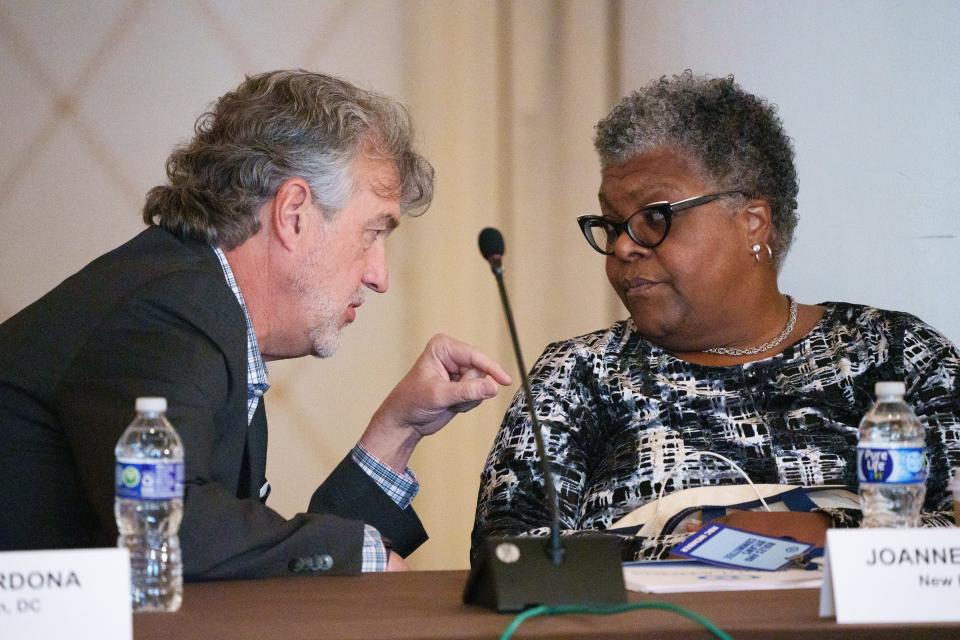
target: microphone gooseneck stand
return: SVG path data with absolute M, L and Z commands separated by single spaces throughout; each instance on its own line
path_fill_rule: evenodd
M 478 604 L 503 612 L 520 610 L 535 605 L 600 604 L 619 604 L 627 601 L 620 558 L 619 538 L 609 534 L 587 533 L 569 536 L 561 543 L 557 495 L 540 427 L 512 313 L 503 279 L 502 257 L 504 253 L 504 240 L 498 229 L 485 228 L 478 237 L 481 253 L 489 263 L 497 281 L 502 305 L 506 316 L 539 458 L 551 517 L 549 538 L 545 545 L 543 537 L 525 536 L 491 536 L 481 542 L 463 596 L 464 602 Z
M 488 235 L 492 239 L 485 243 L 483 234 L 480 243 L 482 255 L 488 260 L 497 282 L 501 301 L 507 320 L 515 357 L 520 373 L 527 406 L 544 481 L 546 495 L 551 515 L 551 528 L 549 554 L 553 565 L 558 566 L 563 562 L 564 550 L 560 537 L 560 529 L 558 507 L 558 499 L 547 456 L 538 417 L 533 405 L 533 398 L 526 367 L 523 358 L 514 319 L 503 279 L 502 257 L 504 249 L 503 239 L 495 229 L 488 228 L 483 231 L 495 231 L 500 241 L 495 243 L 496 236 Z M 488 254 L 488 250 L 497 252 Z

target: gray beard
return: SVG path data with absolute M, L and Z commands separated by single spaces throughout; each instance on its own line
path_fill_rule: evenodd
M 326 358 L 334 355 L 340 345 L 340 331 L 338 314 L 324 292 L 310 285 L 305 275 L 301 273 L 295 280 L 294 285 L 297 294 L 309 304 L 308 318 L 311 325 L 309 332 L 313 355 L 320 358 Z
M 325 318 L 320 325 L 311 328 L 309 335 L 311 340 L 313 356 L 320 358 L 327 358 L 333 356 L 340 346 L 341 340 L 341 332 L 335 321 L 333 321 L 329 318 Z
M 328 358 L 335 354 L 341 343 L 341 333 L 342 329 L 339 325 L 342 309 L 336 309 L 325 292 L 311 285 L 307 276 L 314 261 L 312 258 L 294 281 L 295 290 L 300 297 L 306 299 L 310 307 L 308 316 L 311 324 L 309 331 L 313 355 L 319 358 Z M 354 296 L 352 302 L 359 304 L 363 302 L 365 289 L 361 284 Z

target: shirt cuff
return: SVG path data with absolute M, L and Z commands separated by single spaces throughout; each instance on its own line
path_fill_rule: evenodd
M 358 442 L 351 452 L 352 459 L 401 509 L 406 509 L 418 493 L 419 489 L 419 483 L 411 470 L 407 468 L 404 473 L 400 474 L 371 454 Z
M 386 570 L 388 559 L 388 552 L 382 541 L 381 535 L 377 529 L 369 525 L 364 525 L 364 533 L 362 551 L 362 559 L 361 570 L 363 573 L 374 572 L 382 572 Z

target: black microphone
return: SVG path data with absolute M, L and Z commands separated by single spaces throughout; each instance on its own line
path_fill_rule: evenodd
M 479 247 L 482 255 L 490 264 L 498 285 L 501 301 L 508 324 L 514 352 L 521 378 L 538 454 L 551 516 L 551 531 L 549 556 L 554 566 L 558 566 L 563 562 L 564 550 L 560 538 L 560 529 L 558 507 L 558 500 L 544 445 L 538 418 L 536 413 L 526 367 L 524 363 L 513 316 L 503 279 L 502 257 L 505 250 L 505 244 L 501 231 L 488 226 L 479 234 Z
M 480 232 L 478 240 L 479 248 L 482 255 L 491 265 L 492 272 L 498 276 L 498 282 L 502 281 L 502 257 L 505 251 L 505 246 L 503 237 L 500 231 L 491 227 L 487 227 Z M 512 320 L 512 316 L 508 313 L 508 318 Z
M 528 536 L 492 536 L 482 540 L 462 597 L 464 602 L 478 604 L 501 611 L 517 611 L 533 605 L 588 604 L 619 604 L 627 601 L 620 558 L 619 537 L 595 533 L 568 537 L 565 544 L 561 542 L 558 498 L 534 405 L 529 379 L 522 355 L 513 316 L 504 284 L 502 259 L 505 251 L 503 236 L 496 228 L 487 227 L 479 234 L 479 248 L 496 278 L 502 304 L 507 321 L 533 431 L 551 517 L 549 542 L 544 546 L 543 538 Z

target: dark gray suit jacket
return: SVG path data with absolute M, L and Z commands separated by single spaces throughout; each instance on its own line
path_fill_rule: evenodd
M 132 417 L 137 396 L 165 396 L 169 402 L 168 416 L 185 444 L 186 498 L 180 535 L 186 579 L 210 579 L 279 576 L 294 572 L 357 573 L 360 569 L 363 522 L 376 526 L 402 556 L 410 553 L 427 538 L 413 509 L 401 509 L 347 456 L 315 492 L 307 511 L 287 521 L 258 499 L 265 477 L 267 430 L 263 401 L 247 427 L 246 326 L 239 303 L 227 286 L 218 261 L 209 246 L 151 227 L 124 245 L 98 259 L 0 326 L 0 549 L 29 549 L 115 545 L 117 532 L 113 514 L 115 444 Z

